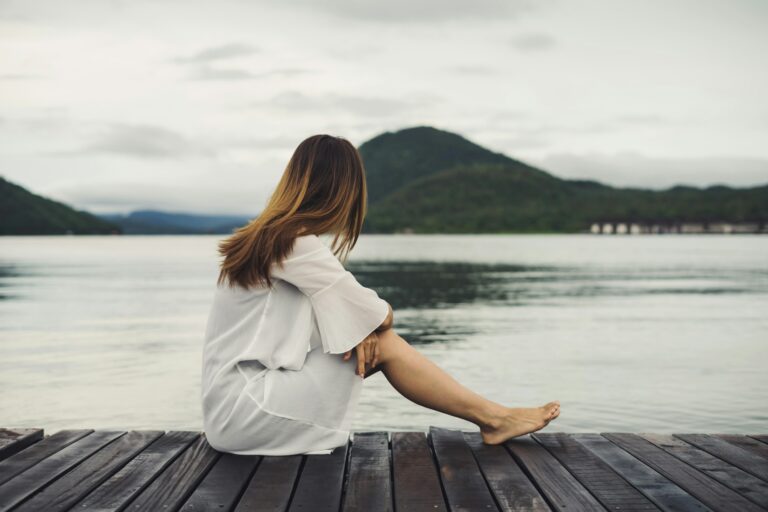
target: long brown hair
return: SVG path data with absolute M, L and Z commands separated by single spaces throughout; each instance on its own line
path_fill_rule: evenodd
M 356 243 L 363 224 L 367 206 L 367 193 L 364 167 L 361 156 L 355 147 L 344 138 L 322 134 L 309 137 L 299 144 L 288 163 L 276 188 L 263 211 L 253 220 L 238 229 L 228 238 L 220 242 L 218 252 L 224 258 L 220 265 L 218 284 L 228 282 L 229 286 L 239 285 L 246 288 L 265 284 L 272 287 L 269 271 L 272 264 L 278 263 L 288 255 L 301 228 L 301 235 L 335 233 L 330 249 L 344 261 Z

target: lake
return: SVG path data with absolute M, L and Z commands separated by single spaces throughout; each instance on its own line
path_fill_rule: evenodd
M 548 431 L 768 432 L 768 236 L 435 235 L 363 235 L 347 265 L 359 280 L 393 305 L 396 331 L 471 389 L 509 406 L 531 406 L 559 398 L 563 411 Z M 67 236 L 63 237 L 0 237 L 0 426 L 44 427 L 49 434 L 63 428 L 121 428 L 201 429 L 199 377 L 203 333 L 218 270 L 217 243 L 223 236 Z M 354 423 L 354 430 L 424 430 L 430 425 L 471 429 L 473 424 L 422 408 L 397 395 L 380 372 L 366 379 Z

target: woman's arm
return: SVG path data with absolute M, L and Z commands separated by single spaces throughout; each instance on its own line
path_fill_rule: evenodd
M 343 354 L 343 360 L 350 360 L 353 350 L 356 354 L 357 358 L 357 366 L 355 373 L 359 375 L 363 378 L 379 370 L 378 361 L 379 356 L 377 343 L 378 341 L 378 334 L 393 327 L 393 310 L 390 304 L 387 303 L 389 311 L 385 319 L 381 324 L 353 349 L 348 351 Z M 365 364 L 370 364 L 370 367 L 366 375 Z
M 376 328 L 375 332 L 381 332 L 386 330 L 392 328 L 393 324 L 393 310 L 390 304 L 388 304 L 389 308 L 389 312 L 383 323 L 378 327 Z

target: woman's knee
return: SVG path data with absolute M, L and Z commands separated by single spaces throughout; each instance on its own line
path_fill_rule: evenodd
M 402 354 L 403 350 L 409 345 L 407 341 L 397 334 L 394 329 L 391 328 L 378 333 L 379 362 L 385 363 L 393 358 L 397 357 Z

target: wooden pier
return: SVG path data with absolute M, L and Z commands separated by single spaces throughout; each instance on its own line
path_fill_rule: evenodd
M 200 432 L 64 430 L 45 437 L 41 429 L 0 429 L 0 512 L 99 511 L 340 511 L 597 511 L 602 510 L 759 511 L 768 509 L 768 436 L 764 435 L 642 434 L 579 434 L 545 433 L 519 438 L 498 446 L 483 445 L 478 433 L 431 427 L 428 432 L 356 432 L 349 443 L 330 455 L 288 456 L 240 456 L 213 451 Z

